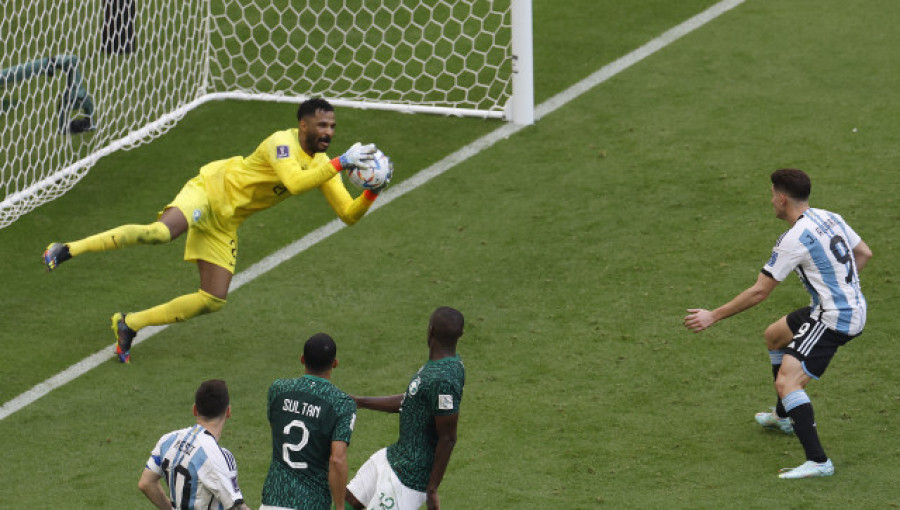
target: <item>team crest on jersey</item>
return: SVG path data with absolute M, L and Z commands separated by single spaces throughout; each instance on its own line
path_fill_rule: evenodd
M 284 159 L 290 157 L 289 146 L 285 145 L 280 145 L 276 147 L 276 159 Z
M 420 383 L 420 378 L 416 377 L 410 384 L 408 389 L 408 393 L 412 396 L 413 396 L 417 393 Z

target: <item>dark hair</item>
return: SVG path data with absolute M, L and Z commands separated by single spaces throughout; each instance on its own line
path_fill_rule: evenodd
M 797 200 L 808 200 L 811 190 L 811 181 L 808 175 L 800 169 L 784 168 L 775 171 L 771 175 L 771 179 L 774 189 L 780 191 Z
M 297 113 L 297 121 L 301 120 L 305 117 L 314 116 L 318 110 L 329 112 L 335 111 L 333 107 L 327 100 L 320 98 L 311 98 L 301 103 L 298 108 Z
M 430 320 L 430 331 L 432 338 L 444 345 L 454 345 L 458 339 L 462 336 L 464 327 L 464 316 L 457 310 L 450 307 L 438 307 L 432 314 Z
M 227 386 L 224 380 L 207 380 L 200 385 L 195 394 L 195 402 L 197 409 L 197 413 L 204 418 L 217 418 L 225 414 L 230 402 Z
M 336 345 L 334 341 L 328 334 L 322 333 L 317 333 L 309 338 L 305 343 L 303 354 L 306 366 L 309 371 L 320 373 L 330 369 L 336 357 Z

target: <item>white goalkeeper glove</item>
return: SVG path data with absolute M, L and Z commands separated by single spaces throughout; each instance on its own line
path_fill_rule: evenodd
M 364 169 L 370 168 L 374 159 L 376 148 L 374 144 L 369 144 L 363 145 L 359 142 L 355 142 L 339 159 L 342 169 L 347 170 L 355 168 Z

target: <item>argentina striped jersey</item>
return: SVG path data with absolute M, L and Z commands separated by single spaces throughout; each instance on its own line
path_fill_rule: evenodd
M 244 501 L 237 482 L 237 467 L 233 456 L 230 451 L 219 446 L 215 437 L 202 426 L 196 424 L 192 427 L 175 431 L 165 435 L 159 440 L 145 467 L 165 479 L 168 489 L 169 496 L 175 509 L 231 509 L 236 503 Z
M 862 333 L 866 320 L 866 301 L 861 291 L 858 272 L 853 250 L 861 240 L 860 236 L 848 225 L 840 215 L 821 209 L 809 208 L 788 231 L 783 234 L 776 243 L 769 261 L 764 265 L 762 272 L 781 282 L 792 271 L 796 272 L 811 296 L 812 316 L 837 332 L 853 336 Z

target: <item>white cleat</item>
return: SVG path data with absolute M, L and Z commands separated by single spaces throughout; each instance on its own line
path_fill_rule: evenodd
M 826 462 L 819 463 L 812 461 L 808 461 L 795 468 L 784 468 L 780 470 L 779 478 L 786 479 L 794 479 L 832 476 L 834 473 L 834 467 L 832 462 L 829 458 Z
M 755 418 L 758 424 L 767 428 L 776 429 L 786 434 L 793 434 L 793 427 L 790 418 L 779 418 L 774 412 L 764 412 L 756 413 Z

